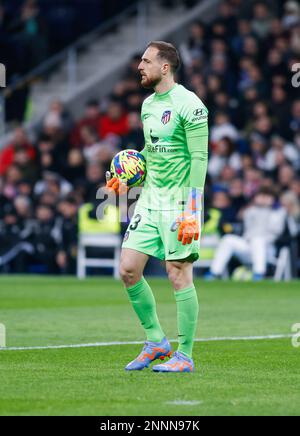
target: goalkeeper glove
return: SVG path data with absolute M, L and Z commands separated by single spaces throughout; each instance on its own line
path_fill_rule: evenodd
M 114 192 L 119 195 L 121 195 L 126 194 L 126 193 L 128 190 L 128 188 L 126 184 L 116 177 L 111 178 L 111 174 L 108 170 L 106 173 L 106 189 L 111 192 L 113 191 Z
M 185 211 L 175 220 L 171 227 L 171 231 L 176 231 L 178 228 L 178 241 L 181 241 L 183 245 L 190 244 L 195 240 L 196 242 L 199 238 L 200 232 L 200 224 L 196 217 L 200 210 L 200 204 L 201 194 L 198 189 L 192 188 L 188 201 L 187 207 Z
M 186 214 L 188 213 L 184 213 L 176 219 L 175 224 L 171 227 L 174 232 L 178 227 L 178 241 L 181 241 L 183 245 L 190 244 L 195 240 L 196 242 L 199 238 L 200 230 L 200 226 L 198 220 L 192 215 Z

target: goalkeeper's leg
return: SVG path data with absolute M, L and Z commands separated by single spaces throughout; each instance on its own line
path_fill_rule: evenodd
M 120 270 L 120 274 L 125 286 L 131 303 L 137 315 L 146 334 L 147 341 L 140 355 L 125 368 L 128 370 L 140 370 L 148 366 L 154 360 L 158 358 L 162 358 L 170 354 L 171 348 L 160 325 L 157 315 L 155 300 L 151 288 L 143 276 L 143 271 L 148 259 L 148 255 L 135 250 L 127 248 L 123 248 L 121 256 Z
M 191 262 L 183 261 L 166 261 L 166 267 L 169 278 L 172 283 L 175 293 L 175 298 L 177 306 L 178 337 L 179 343 L 178 349 L 169 361 L 163 364 L 155 365 L 152 369 L 158 372 L 194 372 L 194 364 L 192 358 L 192 354 L 193 344 L 197 326 L 198 318 L 198 300 L 196 290 L 193 281 L 193 267 Z

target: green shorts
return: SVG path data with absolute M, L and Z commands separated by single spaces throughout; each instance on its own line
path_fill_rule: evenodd
M 183 260 L 193 262 L 199 258 L 200 240 L 194 241 L 190 244 L 184 245 L 177 240 L 178 234 L 178 230 L 174 231 L 170 230 L 172 224 L 175 220 L 182 212 L 182 210 L 162 211 L 147 209 L 137 204 L 135 211 L 123 239 L 122 248 L 128 248 L 136 250 L 148 255 L 155 257 L 161 260 Z

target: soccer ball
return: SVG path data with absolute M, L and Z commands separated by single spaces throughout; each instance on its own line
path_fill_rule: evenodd
M 235 268 L 234 272 L 233 270 L 232 279 L 235 281 L 251 281 L 253 277 L 252 271 L 246 267 L 244 266 L 240 266 L 236 268 Z
M 111 163 L 110 171 L 112 176 L 122 180 L 129 187 L 139 186 L 145 179 L 146 173 L 146 161 L 143 155 L 135 150 L 127 149 L 129 150 L 124 150 L 115 155 Z

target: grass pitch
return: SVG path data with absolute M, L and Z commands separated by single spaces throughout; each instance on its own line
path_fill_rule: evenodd
M 291 338 L 254 340 L 252 336 L 289 335 L 293 324 L 300 322 L 300 282 L 282 283 L 264 282 L 254 283 L 218 282 L 206 283 L 196 279 L 200 305 L 199 338 L 249 337 L 249 340 L 195 342 L 194 354 L 196 370 L 195 374 L 155 374 L 148 369 L 141 372 L 126 373 L 123 367 L 139 353 L 141 345 L 127 344 L 82 348 L 0 351 L 0 415 L 240 415 L 300 415 L 300 348 L 292 348 Z M 0 323 L 5 324 L 7 332 L 7 347 L 31 347 L 109 342 L 143 341 L 143 334 L 121 284 L 109 279 L 95 278 L 80 282 L 72 278 L 26 277 L 11 277 L 1 276 L 0 281 Z M 168 338 L 176 338 L 176 307 L 170 283 L 163 279 L 151 279 L 150 283 L 157 299 L 159 316 Z

